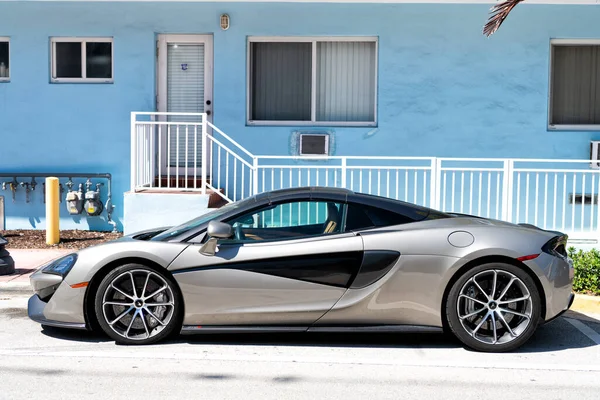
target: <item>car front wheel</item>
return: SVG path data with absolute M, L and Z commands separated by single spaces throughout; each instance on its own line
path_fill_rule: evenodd
M 494 352 L 512 351 L 523 345 L 533 334 L 537 327 L 541 312 L 541 301 L 539 292 L 532 278 L 520 268 L 510 264 L 493 263 L 478 266 L 464 273 L 454 284 L 450 290 L 446 304 L 446 317 L 451 331 L 464 345 L 477 351 Z
M 171 277 L 164 273 L 141 265 L 129 264 L 117 268 L 109 273 L 101 283 L 95 297 L 95 311 L 97 319 L 103 331 L 118 343 L 125 344 L 148 344 L 157 342 L 172 334 L 174 330 L 181 327 L 180 317 L 181 311 L 181 303 L 176 286 Z

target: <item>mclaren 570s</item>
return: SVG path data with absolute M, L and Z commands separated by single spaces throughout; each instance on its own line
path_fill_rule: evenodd
M 211 211 L 178 226 L 158 228 L 127 235 L 115 241 L 89 247 L 49 262 L 30 277 L 34 293 L 28 303 L 29 318 L 43 325 L 102 331 L 120 344 L 152 344 L 173 335 L 232 332 L 400 332 L 407 329 L 441 330 L 454 335 L 465 347 L 486 352 L 512 351 L 527 342 L 538 326 L 559 316 L 571 306 L 574 269 L 566 251 L 567 237 L 564 233 L 468 215 L 447 213 L 405 202 L 336 188 L 304 187 L 262 193 Z

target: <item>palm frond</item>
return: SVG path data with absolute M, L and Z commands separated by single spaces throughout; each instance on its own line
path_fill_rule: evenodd
M 484 35 L 488 37 L 495 33 L 499 28 L 510 13 L 518 4 L 525 0 L 507 0 L 500 3 L 491 8 L 490 13 L 491 14 L 483 30 Z

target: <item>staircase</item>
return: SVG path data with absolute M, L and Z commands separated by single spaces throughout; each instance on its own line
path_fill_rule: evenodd
M 188 178 L 186 181 L 185 177 L 181 177 L 177 178 L 173 176 L 165 176 L 167 175 L 155 178 L 153 187 L 144 190 L 144 192 L 151 193 L 171 193 L 176 192 L 182 194 L 198 195 L 199 194 L 198 190 L 202 187 L 202 179 Z M 217 190 L 213 189 L 207 189 L 205 194 L 209 195 L 208 208 L 219 208 L 227 204 L 227 200 L 223 198 L 224 194 L 224 190 L 221 187 Z M 207 184 L 210 184 L 210 178 L 207 179 Z

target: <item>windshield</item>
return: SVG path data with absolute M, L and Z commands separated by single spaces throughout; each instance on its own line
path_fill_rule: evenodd
M 173 227 L 151 238 L 152 241 L 166 241 L 173 237 L 181 235 L 198 227 L 235 209 L 242 207 L 249 201 L 254 201 L 253 197 L 240 201 L 230 203 L 220 208 L 211 211 L 187 222 L 178 226 Z

